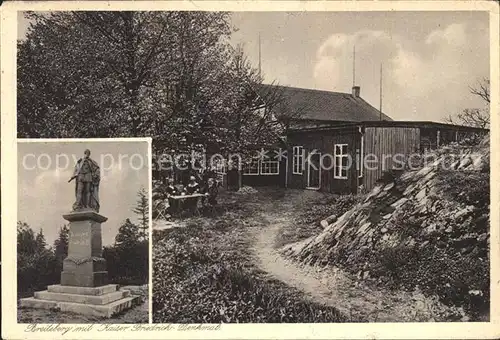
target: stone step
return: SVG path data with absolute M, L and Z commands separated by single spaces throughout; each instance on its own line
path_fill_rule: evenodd
M 104 305 L 92 305 L 80 303 L 44 300 L 31 297 L 27 298 L 21 299 L 21 307 L 27 308 L 48 309 L 56 309 L 65 312 L 70 312 L 89 316 L 109 318 L 116 314 L 132 307 L 139 303 L 140 299 L 138 296 L 129 296 Z
M 118 284 L 110 284 L 102 286 L 96 287 L 88 287 L 66 286 L 62 285 L 58 284 L 59 285 L 49 285 L 47 288 L 48 292 L 55 293 L 73 294 L 84 295 L 93 295 L 91 296 L 102 295 L 118 291 Z
M 66 293 L 57 293 L 46 291 L 35 292 L 34 297 L 38 299 L 53 301 L 70 302 L 87 304 L 98 305 L 103 305 L 108 304 L 112 302 L 129 296 L 131 291 L 123 290 L 95 296 L 91 295 L 68 294 Z

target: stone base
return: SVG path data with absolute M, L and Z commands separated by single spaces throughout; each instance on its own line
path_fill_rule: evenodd
M 75 272 L 63 271 L 61 274 L 61 284 L 65 286 L 88 287 L 96 287 L 101 286 L 109 284 L 108 283 L 107 271 L 95 272 L 91 272 L 87 274 Z
M 45 291 L 35 292 L 34 297 L 21 299 L 20 306 L 24 307 L 42 309 L 55 309 L 60 311 L 77 313 L 89 316 L 109 318 L 120 312 L 130 308 L 139 303 L 141 297 L 137 296 L 131 296 L 130 291 L 126 290 L 118 290 L 118 285 L 107 285 L 99 287 L 80 287 L 56 285 L 52 285 Z
M 118 291 L 118 284 L 110 284 L 98 287 L 80 287 L 68 286 L 57 284 L 59 285 L 51 285 L 47 287 L 47 292 L 58 293 L 72 294 L 89 295 L 101 295 Z

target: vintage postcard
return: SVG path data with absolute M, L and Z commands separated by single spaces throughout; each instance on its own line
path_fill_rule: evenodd
M 20 139 L 17 148 L 18 154 L 17 273 L 18 322 L 23 324 L 40 323 L 99 323 L 104 318 L 113 323 L 149 323 L 149 260 L 150 208 L 148 191 L 150 182 L 149 143 L 145 139 L 113 140 L 26 140 Z
M 2 336 L 8 339 L 96 338 L 154 339 L 435 338 L 496 338 L 500 337 L 499 284 L 499 129 L 499 6 L 489 1 L 454 2 L 228 1 L 89 2 L 13 2 L 2 5 L 2 278 Z

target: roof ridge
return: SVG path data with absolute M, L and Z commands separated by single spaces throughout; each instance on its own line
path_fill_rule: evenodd
M 294 86 L 283 85 L 275 84 L 263 84 L 261 85 L 271 86 L 284 87 L 292 89 L 310 92 L 318 92 L 332 94 L 337 94 L 348 95 L 352 96 L 352 94 L 347 92 L 341 92 L 325 90 L 315 89 L 298 87 Z
M 375 107 L 363 98 L 362 97 L 358 97 L 363 103 L 364 104 L 368 106 L 379 113 L 380 113 L 387 118 L 392 119 L 391 117 L 386 114 L 382 111 L 381 111 Z

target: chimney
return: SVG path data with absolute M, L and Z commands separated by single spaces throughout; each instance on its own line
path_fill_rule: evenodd
M 360 97 L 360 86 L 353 86 L 352 89 L 352 93 L 353 97 Z

